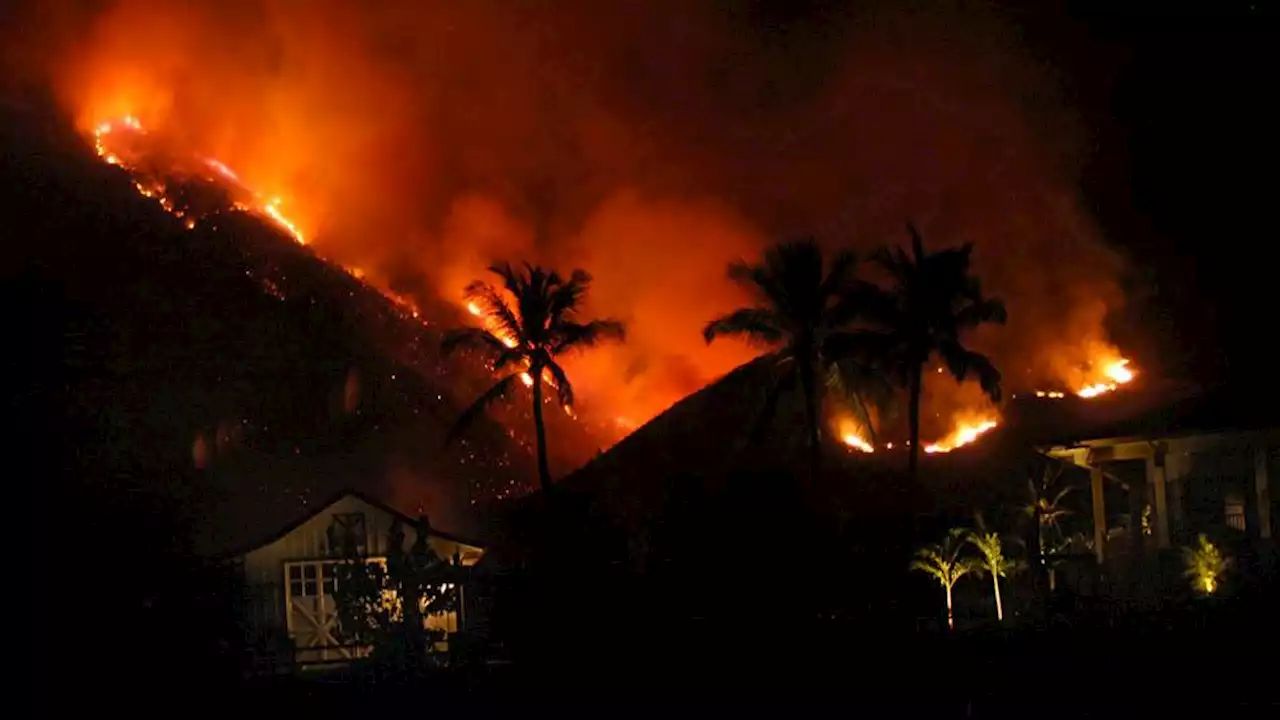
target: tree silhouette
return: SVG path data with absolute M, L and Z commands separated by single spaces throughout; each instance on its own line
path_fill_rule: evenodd
M 1008 576 L 1015 568 L 1015 563 L 1004 555 L 1002 539 L 999 534 L 988 529 L 980 516 L 978 516 L 976 527 L 967 533 L 966 541 L 979 551 L 978 570 L 991 573 L 998 620 L 1003 621 L 1003 608 L 1000 589 L 999 579 Z
M 945 589 L 948 629 L 954 629 L 954 617 L 952 591 L 955 584 L 961 577 L 978 569 L 980 565 L 975 559 L 959 557 L 965 543 L 967 531 L 962 528 L 952 528 L 941 542 L 918 549 L 914 560 L 910 563 L 910 569 L 926 573 L 933 577 Z
M 1078 488 L 1072 484 L 1057 488 L 1057 482 L 1064 468 L 1060 462 L 1048 461 L 1040 482 L 1028 478 L 1028 503 L 1022 506 L 1022 511 L 1034 524 L 1036 548 L 1039 561 L 1048 570 L 1049 591 L 1056 589 L 1056 570 L 1061 561 L 1057 556 L 1066 551 L 1071 544 L 1061 527 L 1061 520 L 1074 512 L 1063 505 L 1066 495 Z
M 467 286 L 465 295 L 475 312 L 486 320 L 489 328 L 466 327 L 450 331 L 443 340 L 442 351 L 446 355 L 463 346 L 476 348 L 491 354 L 493 371 L 506 374 L 459 415 L 448 437 L 449 442 L 463 431 L 494 401 L 506 398 L 521 378 L 532 388 L 534 422 L 540 487 L 546 493 L 551 487 L 543 412 L 543 382 L 555 388 L 561 405 L 571 407 L 574 401 L 572 385 L 556 359 L 567 353 L 592 347 L 606 340 L 624 340 L 624 324 L 611 319 L 580 322 L 575 318 L 592 279 L 585 271 L 576 268 L 566 280 L 556 272 L 525 263 L 523 270 L 516 270 L 508 262 L 491 266 L 489 270 L 501 278 L 506 295 L 487 282 L 478 279 Z
M 774 378 L 766 393 L 764 408 L 757 420 L 756 433 L 762 430 L 774 414 L 780 392 L 799 385 L 804 402 L 811 474 L 817 476 L 821 458 L 820 388 L 824 386 L 841 393 L 868 433 L 872 432 L 868 393 L 875 391 L 873 377 L 858 351 L 857 339 L 847 328 L 859 315 L 865 285 L 855 280 L 856 258 L 851 252 L 840 252 L 828 263 L 814 238 L 777 243 L 765 251 L 762 263 L 734 262 L 728 266 L 728 278 L 749 290 L 757 302 L 707 322 L 703 334 L 708 344 L 722 336 L 739 336 L 754 344 L 770 348 Z
M 961 342 L 962 333 L 986 323 L 1005 323 L 1006 311 L 1002 302 L 983 296 L 979 279 L 969 273 L 973 246 L 969 243 L 927 254 L 921 236 L 913 226 L 907 225 L 913 246 L 910 254 L 900 248 L 881 248 L 872 258 L 891 276 L 891 288 L 870 292 L 868 311 L 880 330 L 867 334 L 899 383 L 907 387 L 909 395 L 909 475 L 913 482 L 917 476 L 919 452 L 919 417 L 924 365 L 935 355 L 939 356 L 951 375 L 962 382 L 971 375 L 976 375 L 983 390 L 994 403 L 1001 397 L 1000 374 L 988 358 L 965 347 Z

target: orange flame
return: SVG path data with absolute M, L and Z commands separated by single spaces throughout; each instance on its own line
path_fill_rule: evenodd
M 1076 391 L 1078 396 L 1084 398 L 1092 398 L 1102 394 L 1114 391 L 1121 385 L 1131 382 L 1135 376 L 1135 372 L 1128 367 L 1130 360 L 1121 358 L 1105 363 L 1102 367 L 1102 375 L 1104 380 L 1087 385 Z
M 306 237 L 296 222 L 287 217 L 280 209 L 281 200 L 278 196 L 265 201 L 259 194 L 246 186 L 238 175 L 224 163 L 214 158 L 202 158 L 203 163 L 223 178 L 246 190 L 255 200 L 251 203 L 238 202 L 234 205 L 237 209 L 262 215 L 270 219 L 297 242 L 306 245 Z M 109 147 L 112 137 L 122 129 L 137 135 L 147 135 L 148 131 L 134 115 L 125 115 L 117 119 L 100 122 L 94 125 L 93 133 L 95 151 L 106 163 L 132 171 L 119 154 Z M 143 196 L 157 200 L 163 209 L 179 218 L 183 218 L 183 213 L 175 210 L 172 202 L 165 194 L 166 188 L 159 184 L 152 187 L 145 187 L 135 180 L 134 184 Z M 189 229 L 194 229 L 197 220 L 189 217 L 184 224 Z
M 841 441 L 847 446 L 852 449 L 871 454 L 875 449 L 861 434 L 862 429 L 858 423 L 851 418 L 841 416 L 836 423 L 836 432 Z
M 924 452 L 932 454 L 949 452 L 959 447 L 973 443 L 982 435 L 998 425 L 997 420 L 990 418 L 959 421 L 951 432 L 941 440 L 935 443 L 923 446 Z

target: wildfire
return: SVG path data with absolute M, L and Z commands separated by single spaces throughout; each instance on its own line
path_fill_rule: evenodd
M 1086 399 L 1094 398 L 1116 390 L 1134 379 L 1136 372 L 1129 367 L 1130 360 L 1122 358 L 1101 363 L 1101 370 L 1094 375 L 1096 379 L 1077 388 L 1074 392 L 1076 396 Z M 1066 397 L 1067 393 L 1062 391 L 1036 390 L 1034 394 L 1036 398 L 1061 399 Z
M 249 197 L 250 201 L 238 201 L 233 204 L 234 209 L 261 215 L 271 220 L 301 245 L 307 243 L 306 237 L 297 224 L 283 213 L 280 207 L 282 202 L 279 196 L 264 200 L 261 195 L 246 186 L 238 175 L 224 163 L 214 158 L 201 158 L 202 164 L 214 172 L 221 179 L 241 190 Z M 133 172 L 135 168 L 124 159 L 118 150 L 113 149 L 111 141 L 122 131 L 145 137 L 149 133 L 137 118 L 130 114 L 117 119 L 96 124 L 93 131 L 95 152 L 107 163 Z M 163 209 L 179 218 L 184 218 L 185 212 L 175 206 L 173 200 L 167 195 L 168 189 L 163 182 L 156 181 L 147 186 L 135 179 L 134 184 L 143 196 L 157 200 Z M 184 224 L 188 229 L 194 229 L 198 219 L 186 216 Z
M 956 448 L 972 443 L 982 435 L 999 425 L 996 420 L 988 418 L 976 421 L 965 421 L 959 422 L 952 432 L 936 443 L 925 445 L 923 449 L 927 453 L 933 454 L 950 452 Z
M 1077 390 L 1077 396 L 1084 398 L 1092 398 L 1102 394 L 1116 390 L 1118 386 L 1131 382 L 1135 376 L 1135 372 L 1128 367 L 1129 360 L 1123 358 L 1104 364 L 1102 371 L 1104 380 L 1087 385 Z
M 852 449 L 871 454 L 876 449 L 862 436 L 859 424 L 850 418 L 842 417 L 835 423 L 838 436 L 845 445 Z

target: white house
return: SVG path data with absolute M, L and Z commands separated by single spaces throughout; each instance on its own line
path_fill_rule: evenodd
M 395 520 L 400 522 L 406 549 L 416 541 L 416 521 L 375 499 L 349 489 L 320 505 L 320 509 L 294 522 L 252 548 L 230 554 L 238 579 L 243 582 L 243 623 L 252 641 L 270 657 L 273 665 L 313 666 L 347 662 L 368 650 L 345 644 L 337 638 L 337 612 L 334 594 L 337 564 L 344 561 L 343 548 L 354 546 L 358 553 L 372 561 L 385 561 L 389 533 Z M 485 552 L 480 545 L 432 528 L 429 544 L 443 558 L 459 558 L 463 566 L 473 566 Z M 467 599 L 464 593 L 459 604 L 461 611 L 428 618 L 428 625 L 456 633 L 466 618 Z

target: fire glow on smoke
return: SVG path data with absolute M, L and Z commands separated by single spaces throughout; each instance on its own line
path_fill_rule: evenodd
M 162 179 L 140 177 L 127 151 L 128 136 L 146 136 L 149 132 L 135 116 L 128 115 L 99 123 L 92 128 L 95 151 L 107 163 L 134 173 L 134 185 L 141 195 L 154 199 L 168 212 L 183 220 L 187 229 L 193 229 L 201 219 L 176 203 Z M 214 175 L 205 178 L 236 189 L 239 195 L 233 202 L 234 209 L 254 214 L 269 220 L 300 244 L 307 244 L 307 237 L 297 223 L 285 214 L 279 196 L 265 197 L 247 186 L 239 174 L 222 161 L 211 157 L 200 157 L 200 165 Z M 951 430 L 939 440 L 924 446 L 925 453 L 944 453 L 972 443 L 999 424 L 993 409 L 982 413 L 971 411 L 960 413 Z M 1078 397 L 1088 399 L 1112 392 L 1133 380 L 1136 374 L 1127 358 L 1115 357 L 1093 363 L 1088 382 L 1071 392 Z M 852 420 L 843 418 L 836 421 L 836 435 L 848 448 L 867 453 L 874 452 L 877 448 L 865 439 L 866 433 Z M 467 303 L 466 310 L 509 348 L 517 344 L 494 319 L 488 316 L 474 303 Z M 1066 391 L 1036 391 L 1037 398 L 1065 398 Z M 635 423 L 619 416 L 616 420 L 617 427 L 625 432 L 636 429 Z M 534 380 L 529 372 L 522 371 L 519 378 L 526 387 L 532 387 Z M 400 296 L 383 291 L 385 295 L 402 306 L 405 302 Z M 354 277 L 365 278 L 361 268 L 347 268 Z M 554 388 L 554 380 L 544 373 L 543 382 Z M 575 417 L 573 409 L 567 405 L 562 408 L 571 417 Z M 886 443 L 884 449 L 892 449 L 892 443 Z M 415 307 L 411 313 L 416 317 L 418 313 Z
M 244 186 L 239 176 L 221 161 L 213 158 L 201 158 L 202 164 L 217 175 L 222 182 L 243 191 L 244 198 L 235 200 L 233 205 L 235 209 L 256 214 L 268 218 L 300 244 L 306 244 L 306 237 L 295 222 L 286 216 L 280 208 L 282 201 L 279 197 L 264 199 L 257 193 Z M 125 161 L 121 135 L 132 134 L 143 137 L 149 133 L 137 118 L 130 114 L 118 119 L 101 122 L 95 125 L 93 132 L 95 150 L 106 163 L 134 172 L 134 163 Z M 134 185 L 143 196 L 156 199 L 163 209 L 179 218 L 184 218 L 187 229 L 193 229 L 200 218 L 186 216 L 188 211 L 176 205 L 163 181 L 153 179 L 148 186 L 135 179 Z

